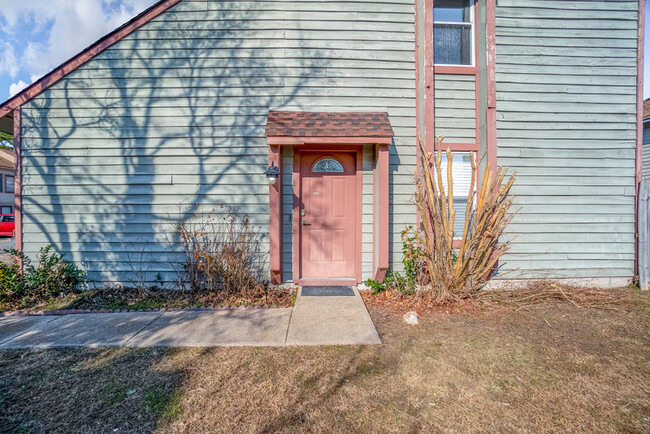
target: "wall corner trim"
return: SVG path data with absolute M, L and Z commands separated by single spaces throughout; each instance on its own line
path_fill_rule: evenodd
M 643 141 L 643 81 L 644 59 L 645 0 L 639 0 L 638 11 L 637 59 L 636 96 L 636 137 L 635 160 L 635 257 L 634 272 L 638 277 L 639 271 L 639 201 L 639 189 L 642 177 Z
M 497 164 L 497 125 L 496 106 L 497 102 L 496 93 L 496 54 L 495 50 L 496 42 L 496 0 L 486 0 L 486 29 L 487 83 L 486 143 L 487 155 L 487 160 L 492 170 L 496 170 Z
M 15 154 L 14 171 L 14 206 L 15 228 L 15 248 L 22 252 L 23 250 L 23 219 L 22 206 L 23 202 L 22 197 L 22 107 L 17 107 L 14 111 L 13 123 L 14 135 L 14 150 Z M 20 264 L 21 271 L 23 265 L 21 259 Z

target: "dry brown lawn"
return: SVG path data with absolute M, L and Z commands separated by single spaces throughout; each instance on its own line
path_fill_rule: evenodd
M 650 295 L 627 289 L 621 291 L 633 301 L 627 308 L 615 310 L 577 308 L 569 303 L 539 305 L 527 310 L 500 309 L 462 313 L 430 312 L 417 327 L 404 325 L 396 312 L 378 304 L 369 308 L 385 345 L 369 347 L 158 349 L 82 349 L 0 352 L 0 430 L 4 432 L 109 432 L 208 432 L 562 432 L 650 432 Z

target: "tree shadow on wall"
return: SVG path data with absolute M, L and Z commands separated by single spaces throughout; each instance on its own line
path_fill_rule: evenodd
M 181 13 L 179 4 L 102 53 L 28 104 L 23 123 L 25 171 L 24 184 L 25 248 L 28 253 L 49 242 L 75 262 L 84 264 L 89 281 L 125 283 L 132 268 L 127 262 L 124 245 L 151 253 L 144 260 L 156 262 L 147 272 L 153 282 L 157 276 L 172 282 L 179 253 L 172 251 L 163 233 L 173 236 L 169 215 L 177 213 L 181 201 L 211 210 L 217 202 L 234 206 L 249 214 L 252 223 L 264 227 L 268 224 L 268 185 L 263 174 L 269 159 L 264 131 L 268 110 L 302 104 L 298 100 L 314 75 L 324 75 L 316 66 L 319 50 L 304 48 L 302 38 L 288 50 L 283 30 L 266 30 L 263 11 L 225 6 L 221 11 Z M 186 217 L 195 213 L 193 205 L 180 210 Z M 295 22 L 300 35 L 300 22 Z

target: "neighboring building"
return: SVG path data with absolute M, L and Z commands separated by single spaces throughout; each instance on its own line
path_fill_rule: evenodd
M 469 150 L 487 154 L 486 161 L 518 171 L 513 192 L 520 210 L 503 239 L 513 239 L 511 250 L 500 262 L 506 278 L 579 278 L 605 285 L 623 285 L 635 275 L 635 198 L 641 118 L 640 107 L 643 1 L 449 0 L 434 0 L 353 1 L 193 1 L 164 0 L 0 106 L 0 126 L 14 125 L 19 161 L 22 210 L 17 210 L 17 243 L 30 256 L 47 242 L 87 267 L 91 282 L 128 282 L 131 269 L 124 246 L 148 253 L 150 276 L 173 280 L 173 262 L 178 259 L 165 242 L 172 230 L 168 219 L 181 202 L 210 207 L 220 202 L 237 206 L 268 236 L 269 268 L 274 282 L 357 283 L 369 277 L 381 278 L 387 267 L 401 268 L 401 230 L 418 222 L 413 199 L 418 133 L 431 150 L 435 135 L 445 135 L 445 144 L 457 153 L 458 187 L 468 180 Z M 280 181 L 270 187 L 264 174 L 270 164 L 281 169 Z
M 14 174 L 15 156 L 13 151 L 5 149 L 0 149 L 0 214 L 13 214 L 14 208 Z
M 650 179 L 650 97 L 643 102 L 643 153 L 642 176 L 646 179 Z

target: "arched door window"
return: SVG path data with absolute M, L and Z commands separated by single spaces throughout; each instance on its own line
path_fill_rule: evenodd
M 341 173 L 345 171 L 342 166 L 339 162 L 332 158 L 323 158 L 314 164 L 313 169 L 312 167 L 312 172 L 331 173 Z

